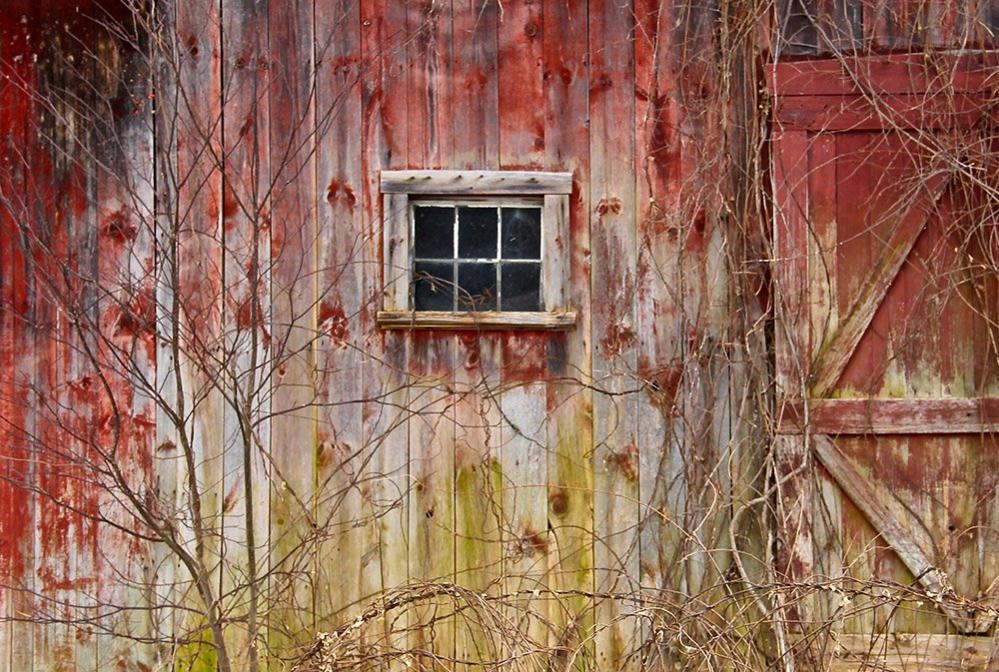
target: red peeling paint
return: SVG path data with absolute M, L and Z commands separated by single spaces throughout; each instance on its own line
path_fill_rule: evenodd
M 633 442 L 620 451 L 611 451 L 606 459 L 607 465 L 622 474 L 627 481 L 636 483 L 638 475 L 638 465 L 639 457 L 637 445 Z
M 131 219 L 128 212 L 124 207 L 110 214 L 105 220 L 103 231 L 104 235 L 113 240 L 119 243 L 126 243 L 135 239 L 137 235 L 137 228 Z
M 522 533 L 521 542 L 521 552 L 529 556 L 547 554 L 549 545 L 546 533 L 537 531 L 526 525 Z
M 705 241 L 706 215 L 704 210 L 699 210 L 694 216 L 690 225 L 687 229 L 687 235 L 685 243 L 685 249 L 689 252 L 698 252 L 703 250 Z
M 683 362 L 675 361 L 667 367 L 653 370 L 641 374 L 652 400 L 662 413 L 666 415 L 673 415 L 676 411 L 676 401 L 683 374 Z
M 550 337 L 546 334 L 530 333 L 514 333 L 508 332 L 503 335 L 501 340 L 502 354 L 502 380 L 506 383 L 519 383 L 543 381 L 547 376 L 547 345 Z
M 338 346 L 344 345 L 350 339 L 349 323 L 342 304 L 338 299 L 334 302 L 321 301 L 318 312 L 318 322 L 320 330 L 324 333 L 328 334 L 331 340 L 331 345 Z
M 357 199 L 353 188 L 348 184 L 334 178 L 330 182 L 327 188 L 326 195 L 326 199 L 329 205 L 334 206 L 341 201 L 346 207 L 348 211 L 353 212 Z
M 637 340 L 637 336 L 633 328 L 629 325 L 624 324 L 620 322 L 614 322 L 608 326 L 606 334 L 601 341 L 605 356 L 613 357 L 618 355 L 635 344 Z
M 150 290 L 144 290 L 134 297 L 132 301 L 125 306 L 119 309 L 118 317 L 115 323 L 114 336 L 119 337 L 150 336 L 155 333 L 156 305 Z

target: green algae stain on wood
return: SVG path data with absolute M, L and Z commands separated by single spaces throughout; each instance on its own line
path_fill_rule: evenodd
M 594 588 L 593 561 L 594 521 L 592 445 L 592 400 L 574 381 L 552 383 L 549 392 L 549 411 L 552 421 L 549 432 L 549 462 L 548 511 L 553 550 L 550 586 L 556 593 L 556 602 L 551 615 L 553 626 L 553 655 L 567 657 L 556 662 L 557 666 L 575 669 L 591 669 L 593 665 L 594 645 L 592 638 L 595 617 L 592 596 Z M 577 343 L 575 347 L 585 349 L 585 343 Z M 552 366 L 556 372 L 560 368 L 557 363 Z
M 464 365 L 456 369 L 456 379 L 463 394 L 456 406 L 455 459 L 455 522 L 456 550 L 455 563 L 456 583 L 469 591 L 463 613 L 456 622 L 455 657 L 464 661 L 484 661 L 498 659 L 502 653 L 502 641 L 496 638 L 496 628 L 491 626 L 494 605 L 478 598 L 498 595 L 502 574 L 502 474 L 500 462 L 500 416 L 498 404 L 491 392 L 498 384 L 500 348 L 496 339 L 491 336 L 460 337 L 460 350 L 464 355 Z
M 191 637 L 192 641 L 180 647 L 176 652 L 174 670 L 178 672 L 215 672 L 218 668 L 217 654 L 210 630 L 206 626 L 203 630 L 194 633 Z

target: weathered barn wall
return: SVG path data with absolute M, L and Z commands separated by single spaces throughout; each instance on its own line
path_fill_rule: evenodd
M 58 15 L 5 18 L 7 83 L 3 125 L 8 144 L 34 153 L 22 165 L 12 153 L 6 193 L 27 194 L 6 216 L 30 212 L 33 220 L 6 223 L 7 417 L 10 435 L 12 477 L 4 491 L 14 515 L 4 517 L 5 567 L 15 584 L 68 603 L 89 585 L 96 591 L 60 616 L 68 621 L 123 601 L 144 610 L 145 635 L 198 634 L 200 615 L 167 614 L 174 599 L 236 619 L 249 611 L 250 592 L 268 592 L 267 642 L 284 653 L 356 615 L 377 596 L 409 584 L 437 581 L 476 593 L 521 595 L 511 607 L 535 641 L 606 662 L 638 647 L 640 622 L 620 616 L 637 607 L 641 585 L 696 592 L 707 578 L 700 560 L 681 576 L 670 569 L 692 546 L 663 520 L 704 515 L 686 478 L 684 446 L 695 440 L 710 456 L 727 454 L 728 426 L 724 391 L 701 389 L 704 416 L 691 428 L 675 424 L 686 352 L 722 347 L 726 274 L 712 217 L 680 205 L 683 174 L 698 162 L 696 130 L 681 112 L 672 12 L 601 4 L 297 3 L 267 8 L 248 2 L 178 4 L 174 50 L 152 82 L 124 80 L 127 38 L 106 48 L 113 62 L 89 62 L 104 47 L 78 46 Z M 580 310 L 580 324 L 568 333 L 379 332 L 372 320 L 380 301 L 380 169 L 405 167 L 563 170 L 573 172 L 570 302 Z M 98 424 L 100 437 L 84 434 L 66 459 L 86 471 L 89 452 L 116 439 L 123 418 L 144 428 L 129 446 L 142 453 L 136 491 L 157 498 L 188 530 L 179 536 L 208 567 L 204 577 L 147 539 L 128 540 L 128 530 L 150 524 L 126 501 L 123 539 L 109 546 L 107 525 L 77 517 L 101 509 L 101 487 L 61 485 L 70 474 L 44 467 L 47 453 L 78 425 Z M 17 666 L 147 664 L 165 648 L 113 650 L 98 626 L 21 624 L 16 617 L 37 608 L 13 591 L 5 598 L 4 655 Z M 369 639 L 468 660 L 505 655 L 485 614 L 459 614 L 428 625 L 431 609 L 468 608 L 450 592 L 412 608 L 412 628 L 386 633 L 396 616 L 376 620 Z M 108 81 L 136 97 L 114 113 L 122 137 L 59 138 L 52 134 L 98 124 L 104 92 L 94 93 L 92 110 L 46 110 L 96 73 L 76 72 L 73 56 L 90 68 L 115 68 Z M 87 300 L 51 280 L 21 249 L 24 230 L 34 230 L 53 275 L 82 263 L 81 287 L 133 293 Z M 158 353 L 120 341 L 122 329 L 152 326 L 108 314 L 154 295 L 137 320 L 157 319 Z M 266 378 L 247 421 L 221 381 L 251 374 Z M 155 212 L 146 153 L 154 134 L 145 91 L 157 95 Z M 155 595 L 121 595 L 124 557 L 137 558 L 136 590 L 153 583 Z M 708 44 L 709 16 L 697 13 L 682 39 Z M 126 352 L 125 370 L 94 377 L 87 366 Z M 241 659 L 250 651 L 237 625 L 224 634 Z M 237 592 L 208 606 L 201 582 Z M 78 299 L 95 313 L 81 328 L 68 310 Z M 127 386 L 135 369 L 144 374 L 149 400 Z M 262 579 L 250 589 L 239 581 L 251 562 Z M 152 241 L 154 215 L 176 234 Z M 197 639 L 178 654 L 214 657 Z M 593 600 L 593 592 L 633 594 L 632 601 Z M 94 482 L 114 491 L 114 477 L 95 467 Z M 231 362 L 207 361 L 213 347 L 231 355 Z M 67 40 L 64 49 L 35 46 L 54 37 Z M 715 547 L 721 527 L 702 540 Z
M 744 564 L 754 570 L 768 561 L 768 544 L 728 534 L 727 520 L 755 497 L 769 405 L 766 290 L 759 288 L 767 222 L 756 207 L 764 144 L 756 108 L 758 56 L 820 52 L 817 29 L 798 39 L 799 14 L 734 3 L 473 0 L 466 2 L 187 0 L 158 6 L 164 32 L 105 35 L 81 13 L 2 14 L 0 125 L 5 149 L 0 207 L 3 319 L 0 557 L 0 663 L 14 669 L 215 668 L 221 637 L 236 668 L 266 658 L 277 670 L 309 646 L 317 633 L 347 627 L 343 657 L 383 667 L 473 667 L 477 661 L 525 661 L 523 667 L 643 668 L 698 654 L 684 637 L 718 635 L 742 603 L 701 616 L 720 594 L 719 581 L 745 570 L 732 564 L 732 545 L 745 544 Z M 379 331 L 374 322 L 382 292 L 380 170 L 397 168 L 523 169 L 572 172 L 569 297 L 581 321 L 568 333 Z M 847 22 L 862 49 L 904 49 L 886 38 L 893 13 L 865 6 Z M 860 548 L 895 578 L 908 580 L 857 512 L 842 523 Z M 983 40 L 982 22 L 956 22 L 951 46 L 975 46 Z M 891 628 L 923 628 L 933 617 L 915 616 Z M 768 34 L 792 38 L 768 47 Z

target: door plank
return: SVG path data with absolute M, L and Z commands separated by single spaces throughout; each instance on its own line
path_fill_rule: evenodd
M 774 215 L 775 292 L 774 305 L 777 318 L 775 353 L 775 374 L 778 396 L 782 400 L 781 415 L 788 401 L 799 400 L 804 396 L 804 382 L 807 378 L 810 347 L 808 323 L 808 260 L 807 245 L 809 178 L 810 171 L 808 138 L 805 132 L 784 130 L 774 141 L 774 182 L 782 186 Z M 798 473 L 811 472 L 813 466 L 803 437 L 781 436 L 775 440 L 776 467 L 781 483 L 778 499 L 779 533 L 783 542 L 777 556 L 778 574 L 790 582 L 803 585 L 814 574 L 813 513 L 813 489 L 811 479 L 792 477 Z M 798 594 L 789 601 L 785 616 L 789 620 L 807 621 L 812 605 Z
M 934 398 L 930 399 L 812 399 L 808 402 L 806 415 L 805 405 L 799 402 L 788 404 L 781 417 L 779 434 L 799 434 L 805 426 L 815 434 L 846 435 L 903 434 L 991 434 L 999 432 L 999 398 Z

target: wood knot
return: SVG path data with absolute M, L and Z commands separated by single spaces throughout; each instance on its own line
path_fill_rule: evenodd
M 518 551 L 522 556 L 531 557 L 540 554 L 545 555 L 548 550 L 548 543 L 546 534 L 536 531 L 528 525 L 525 528 L 521 537 Z
M 533 22 L 528 22 L 525 26 L 524 30 L 524 34 L 529 38 L 533 38 L 537 36 L 539 31 L 537 25 Z
M 549 498 L 549 503 L 552 513 L 557 516 L 562 517 L 569 511 L 569 496 L 563 488 L 554 488 L 550 491 Z
M 135 240 L 137 236 L 138 232 L 136 225 L 132 222 L 128 212 L 125 208 L 121 208 L 108 216 L 105 222 L 103 230 L 104 235 L 118 242 L 122 243 Z
M 598 215 L 603 216 L 609 213 L 614 214 L 620 214 L 623 207 L 621 199 L 616 197 L 603 197 L 598 203 L 596 207 L 596 211 Z

